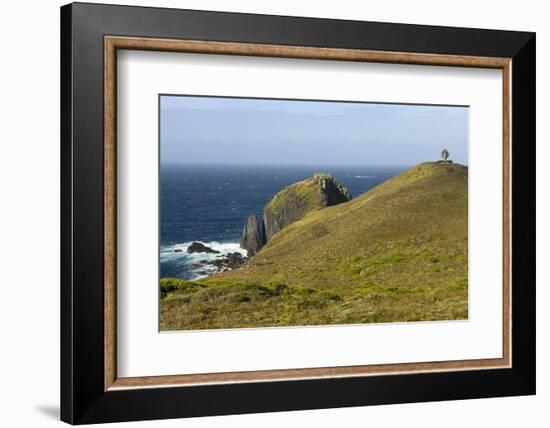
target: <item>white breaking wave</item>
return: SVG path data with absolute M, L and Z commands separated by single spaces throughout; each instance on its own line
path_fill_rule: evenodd
M 354 178 L 363 179 L 372 178 L 376 178 L 376 176 L 364 175 L 355 175 Z
M 239 243 L 231 242 L 225 242 L 223 243 L 215 241 L 206 242 L 204 241 L 191 241 L 167 246 L 162 246 L 160 250 L 160 262 L 177 261 L 181 261 L 185 268 L 187 279 L 191 280 L 195 280 L 203 278 L 218 272 L 217 266 L 209 264 L 201 264 L 201 262 L 211 262 L 224 257 L 228 253 L 240 253 L 243 257 L 247 257 L 247 251 L 241 248 Z M 187 248 L 194 242 L 198 242 L 214 250 L 219 251 L 219 253 L 187 253 Z
M 218 256 L 222 254 L 237 252 L 247 257 L 247 250 L 240 248 L 240 243 L 230 242 L 221 243 L 216 241 L 190 241 L 188 242 L 166 246 L 161 246 L 161 260 L 163 256 L 168 258 L 181 256 L 183 254 L 190 256 L 213 256 L 214 260 Z M 220 252 L 220 254 L 204 253 L 196 253 L 188 254 L 186 249 L 194 242 L 198 242 L 212 249 Z M 176 250 L 181 250 L 181 252 L 177 252 Z

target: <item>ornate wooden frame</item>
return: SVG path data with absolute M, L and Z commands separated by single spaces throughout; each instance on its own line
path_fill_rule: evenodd
M 510 317 L 511 253 L 511 232 L 510 228 L 511 210 L 510 198 L 511 186 L 510 141 L 510 99 L 511 58 L 424 54 L 399 52 L 381 52 L 369 50 L 343 49 L 295 46 L 163 39 L 106 36 L 104 40 L 105 52 L 105 134 L 104 138 L 105 150 L 104 180 L 105 184 L 105 257 L 104 261 L 105 279 L 105 389 L 169 385 L 180 385 L 284 379 L 296 379 L 404 373 L 510 367 L 511 361 L 511 321 Z M 498 359 L 486 359 L 394 364 L 239 372 L 226 373 L 120 378 L 116 376 L 116 180 L 116 53 L 118 49 L 124 49 L 212 54 L 259 56 L 311 59 L 453 66 L 501 69 L 503 76 L 503 183 L 503 287 L 503 357 Z
M 371 404 L 534 393 L 534 256 L 534 217 L 534 34 L 525 33 L 236 14 L 82 4 L 62 7 L 62 274 L 62 420 L 73 423 L 82 423 Z M 503 329 L 503 358 L 493 359 L 221 373 L 130 378 L 117 378 L 116 370 L 116 50 L 129 49 L 216 54 L 437 65 L 502 69 L 503 77 Z M 251 398 L 260 393 L 270 398 L 261 402 Z M 277 30 L 287 28 L 288 37 Z

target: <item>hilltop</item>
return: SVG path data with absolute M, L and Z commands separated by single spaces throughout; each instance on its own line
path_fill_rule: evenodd
M 163 278 L 161 282 L 166 297 L 162 299 L 161 329 L 174 329 L 326 324 L 456 319 L 467 319 L 467 181 L 468 169 L 464 165 L 439 162 L 420 164 L 385 182 L 356 198 L 323 208 L 310 210 L 274 233 L 263 248 L 241 268 L 215 275 L 197 282 Z M 278 208 L 277 197 L 265 209 Z

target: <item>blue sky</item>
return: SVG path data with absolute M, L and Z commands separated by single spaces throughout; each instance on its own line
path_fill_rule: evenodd
M 442 149 L 447 148 L 453 161 L 468 164 L 468 107 L 335 102 L 182 96 L 162 96 L 160 103 L 161 163 L 221 164 L 248 165 L 412 165 L 426 161 L 437 160 Z

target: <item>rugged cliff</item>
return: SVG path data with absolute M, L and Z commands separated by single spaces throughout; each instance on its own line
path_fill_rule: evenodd
M 266 243 L 263 225 L 258 223 L 257 218 L 255 214 L 249 216 L 246 225 L 245 225 L 241 234 L 240 247 L 247 250 L 248 254 L 247 253 L 248 257 L 255 255 L 262 247 Z
M 291 185 L 281 191 L 268 203 L 264 209 L 264 222 L 267 242 L 278 232 L 293 222 L 300 219 L 310 212 L 349 201 L 351 197 L 349 190 L 340 184 L 331 175 L 318 173 L 307 179 Z
M 293 222 L 303 218 L 307 213 L 317 210 L 349 201 L 351 197 L 349 190 L 340 184 L 329 174 L 317 173 L 311 177 L 286 187 L 274 196 L 264 209 L 263 223 L 259 223 L 255 215 L 251 215 L 243 229 L 241 236 L 241 248 L 247 249 L 249 257 L 256 254 L 275 234 Z

